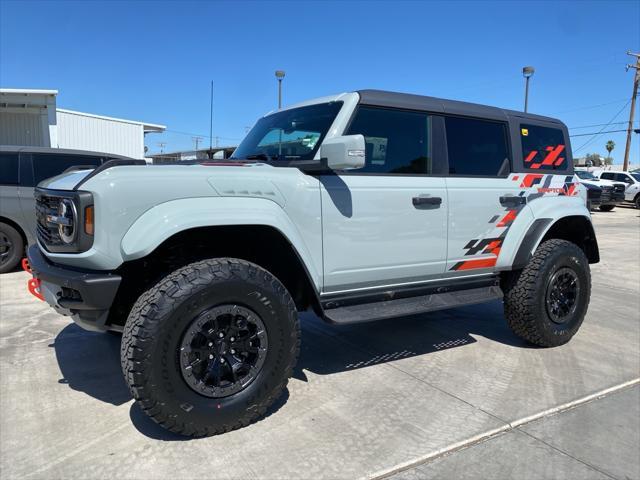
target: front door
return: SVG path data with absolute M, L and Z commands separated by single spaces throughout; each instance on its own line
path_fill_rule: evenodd
M 443 274 L 445 268 L 447 244 L 446 231 L 448 201 L 444 176 L 433 176 L 442 160 L 433 154 L 440 150 L 434 147 L 434 120 L 426 113 L 360 106 L 346 134 L 363 134 L 366 142 L 366 165 L 360 170 L 320 176 L 322 205 L 324 292 L 359 291 L 385 286 L 395 286 L 418 283 Z

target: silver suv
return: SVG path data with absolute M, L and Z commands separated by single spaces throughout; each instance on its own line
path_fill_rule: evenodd
M 127 158 L 94 152 L 53 148 L 10 146 L 0 146 L 0 273 L 8 272 L 15 268 L 24 254 L 26 245 L 34 243 L 36 225 L 35 214 L 34 186 L 46 179 L 60 174 L 69 169 L 79 167 L 94 168 L 111 159 L 117 158 L 122 159 Z
M 301 339 L 298 312 L 309 310 L 333 324 L 359 323 L 491 301 L 503 301 L 506 320 L 516 335 L 537 346 L 552 347 L 568 342 L 581 325 L 588 307 L 591 285 L 589 264 L 599 262 L 599 253 L 584 190 L 575 178 L 567 128 L 559 120 L 491 107 L 400 93 L 366 90 L 320 98 L 267 114 L 257 122 L 228 161 L 185 166 L 105 165 L 92 171 L 75 171 L 42 183 L 37 190 L 38 245 L 29 248 L 32 292 L 88 330 L 123 330 L 121 361 L 126 382 L 143 411 L 168 430 L 191 436 L 213 435 L 244 426 L 260 417 L 283 391 L 297 361 Z

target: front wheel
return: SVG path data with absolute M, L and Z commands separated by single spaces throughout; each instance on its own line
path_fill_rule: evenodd
M 222 258 L 200 261 L 178 269 L 142 295 L 134 305 L 124 329 L 121 351 L 123 373 L 133 395 L 142 410 L 160 425 L 176 433 L 189 436 L 207 436 L 225 432 L 247 425 L 263 415 L 282 393 L 297 361 L 300 343 L 300 330 L 295 305 L 285 287 L 271 274 L 257 265 L 242 260 Z
M 591 279 L 588 261 L 583 251 L 576 245 L 566 240 L 552 239 L 540 244 L 532 258 L 522 271 L 512 273 L 505 283 L 504 292 L 504 306 L 506 320 L 516 335 L 533 344 L 544 347 L 552 347 L 567 343 L 578 330 L 583 321 L 590 300 Z
M 636 195 L 634 202 L 637 209 L 640 209 L 640 194 Z
M 615 207 L 615 205 L 602 205 L 598 208 L 602 211 L 607 212 L 612 211 Z

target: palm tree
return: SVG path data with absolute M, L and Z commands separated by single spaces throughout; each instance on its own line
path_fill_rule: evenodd
M 608 152 L 608 157 L 610 160 L 611 156 L 611 152 L 615 147 L 615 142 L 612 140 L 608 140 L 605 146 L 605 147 Z

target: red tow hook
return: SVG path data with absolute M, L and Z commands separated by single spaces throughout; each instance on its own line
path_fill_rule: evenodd
M 28 291 L 37 298 L 44 302 L 44 297 L 40 291 L 41 281 L 34 276 L 27 282 Z M 21 264 L 24 271 L 33 275 L 33 272 L 31 268 L 27 258 L 23 258 Z

